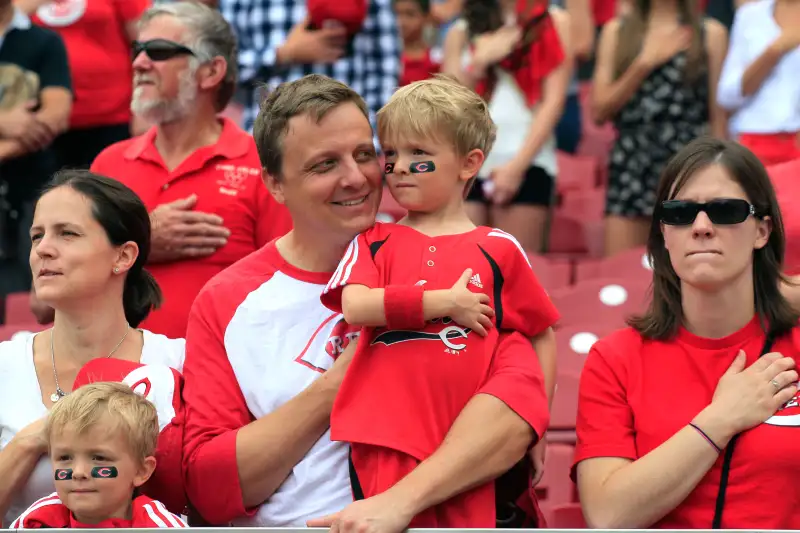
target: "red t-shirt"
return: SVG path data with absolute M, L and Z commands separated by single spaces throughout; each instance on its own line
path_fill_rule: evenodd
M 510 234 L 483 226 L 464 234 L 429 237 L 409 227 L 396 224 L 376 223 L 373 227 L 354 239 L 322 296 L 323 303 L 335 312 L 341 309 L 341 289 L 348 284 L 361 284 L 375 289 L 393 285 L 423 285 L 430 290 L 450 288 L 467 268 L 473 268 L 473 276 L 468 285 L 471 290 L 488 294 L 495 313 L 495 325 L 486 339 L 446 318 L 430 321 L 421 331 L 391 330 L 385 328 L 364 328 L 356 353 L 337 396 L 331 418 L 331 437 L 336 440 L 384 446 L 423 460 L 437 449 L 459 413 L 485 380 L 489 372 L 499 329 L 517 331 L 530 338 L 557 322 L 558 314 L 533 272 L 525 254 L 518 242 Z M 386 424 L 386 413 L 391 413 L 392 424 Z
M 618 331 L 594 344 L 583 368 L 579 394 L 575 464 L 586 459 L 600 457 L 619 457 L 636 460 L 662 444 L 685 426 L 702 410 L 710 404 L 719 380 L 741 349 L 746 352 L 748 367 L 760 356 L 765 336 L 755 317 L 747 326 L 723 339 L 702 339 L 681 328 L 675 340 L 665 342 L 645 340 L 632 328 Z M 731 464 L 722 525 L 722 529 L 800 529 L 800 509 L 797 505 L 800 443 L 800 409 L 796 396 L 766 422 L 742 434 L 737 443 Z M 687 498 L 675 509 L 652 527 L 670 529 L 711 528 L 724 458 L 721 454 L 716 463 Z M 775 340 L 771 350 L 796 359 L 800 353 L 800 333 L 796 327 L 792 332 Z
M 142 328 L 174 338 L 184 338 L 190 309 L 193 301 L 205 283 L 222 270 L 277 237 L 284 235 L 291 227 L 291 220 L 287 209 L 275 201 L 262 181 L 260 161 L 253 138 L 228 119 L 223 119 L 223 131 L 216 144 L 200 148 L 173 170 L 168 170 L 154 144 L 157 128 L 153 128 L 142 136 L 114 144 L 97 156 L 90 170 L 117 179 L 136 192 L 150 211 L 162 204 L 196 195 L 198 199 L 195 210 L 219 215 L 231 233 L 226 244 L 210 256 L 164 263 L 151 263 L 147 267 L 158 283 L 164 296 L 161 308 L 152 312 L 142 324 Z
M 591 5 L 592 12 L 595 22 L 596 27 L 601 27 L 604 25 L 614 17 L 616 13 L 617 0 L 592 0 Z
M 415 57 L 410 57 L 406 52 L 402 52 L 401 59 L 402 66 L 400 80 L 400 86 L 404 86 L 414 82 L 428 79 L 439 72 L 441 66 L 440 62 L 436 61 L 432 58 L 431 51 L 427 50 L 423 56 Z
M 131 119 L 132 76 L 130 39 L 125 30 L 125 25 L 138 19 L 151 4 L 151 0 L 59 0 L 46 3 L 38 9 L 32 20 L 37 24 L 58 32 L 65 44 L 71 73 L 74 98 L 70 122 L 71 128 L 76 128 L 127 123 Z
M 160 501 L 151 499 L 146 496 L 139 496 L 133 499 L 131 505 L 131 519 L 111 518 L 96 524 L 84 524 L 78 521 L 69 509 L 62 502 L 56 492 L 35 502 L 16 520 L 11 525 L 11 529 L 37 529 L 41 528 L 70 529 L 153 528 L 185 528 L 189 527 L 181 517 L 169 512 Z

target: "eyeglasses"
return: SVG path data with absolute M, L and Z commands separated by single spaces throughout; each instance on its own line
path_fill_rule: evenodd
M 180 55 L 195 55 L 192 50 L 178 43 L 164 39 L 154 39 L 147 41 L 134 41 L 132 44 L 132 60 L 139 56 L 140 53 L 144 51 L 151 60 L 156 61 L 165 61 Z
M 762 217 L 754 206 L 745 200 L 741 199 L 718 199 L 703 203 L 680 200 L 670 200 L 662 202 L 660 216 L 661 223 L 678 226 L 692 224 L 701 210 L 705 212 L 713 224 L 724 225 L 730 225 L 742 223 L 750 216 Z

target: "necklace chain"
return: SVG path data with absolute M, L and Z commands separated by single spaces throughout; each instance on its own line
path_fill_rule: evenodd
M 55 403 L 67 394 L 60 387 L 56 368 L 54 352 L 54 342 L 53 338 L 54 327 L 51 330 L 50 348 L 51 356 L 51 360 L 56 388 L 55 392 L 50 397 L 51 401 Z M 125 340 L 131 329 L 130 325 L 126 321 L 126 329 L 125 333 L 116 345 L 106 357 L 109 358 L 115 353 Z

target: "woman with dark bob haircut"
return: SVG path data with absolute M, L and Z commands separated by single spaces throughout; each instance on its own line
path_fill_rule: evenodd
M 688 143 L 667 165 L 658 185 L 655 215 L 649 233 L 648 252 L 653 265 L 652 299 L 648 312 L 629 321 L 629 327 L 612 334 L 593 345 L 581 376 L 577 428 L 577 445 L 573 477 L 577 482 L 583 511 L 589 525 L 596 528 L 743 529 L 800 529 L 800 461 L 800 412 L 797 395 L 795 360 L 800 354 L 798 315 L 780 293 L 785 242 L 780 210 L 765 168 L 749 150 L 733 142 L 704 138 Z
M 174 512 L 182 512 L 186 504 L 180 470 L 182 429 L 176 420 L 181 407 L 179 393 L 185 341 L 171 339 L 135 328 L 160 301 L 161 295 L 157 284 L 145 269 L 150 245 L 150 219 L 147 211 L 138 196 L 120 182 L 85 171 L 69 170 L 56 175 L 37 200 L 30 236 L 32 244 L 30 263 L 37 297 L 56 310 L 52 328 L 43 332 L 19 334 L 14 339 L 0 344 L 0 493 L 0 522 L 8 525 L 26 508 L 55 490 L 52 470 L 42 429 L 49 408 L 80 385 L 93 381 L 123 381 L 155 403 L 162 432 L 159 439 L 156 470 L 142 492 L 165 503 Z

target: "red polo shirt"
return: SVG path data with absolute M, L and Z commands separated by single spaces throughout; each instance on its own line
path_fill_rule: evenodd
M 218 143 L 198 149 L 172 171 L 168 170 L 154 144 L 157 128 L 152 128 L 142 136 L 114 144 L 103 151 L 94 161 L 90 170 L 119 180 L 137 193 L 150 211 L 161 205 L 196 194 L 198 198 L 195 210 L 215 214 L 223 218 L 225 227 L 232 231 L 227 244 L 208 257 L 150 264 L 148 268 L 158 282 L 165 298 L 161 308 L 151 313 L 140 327 L 175 338 L 184 338 L 190 308 L 196 296 L 208 280 L 227 267 L 277 237 L 284 235 L 291 227 L 291 220 L 287 210 L 272 198 L 262 180 L 260 162 L 253 138 L 228 119 L 223 119 L 223 129 Z

